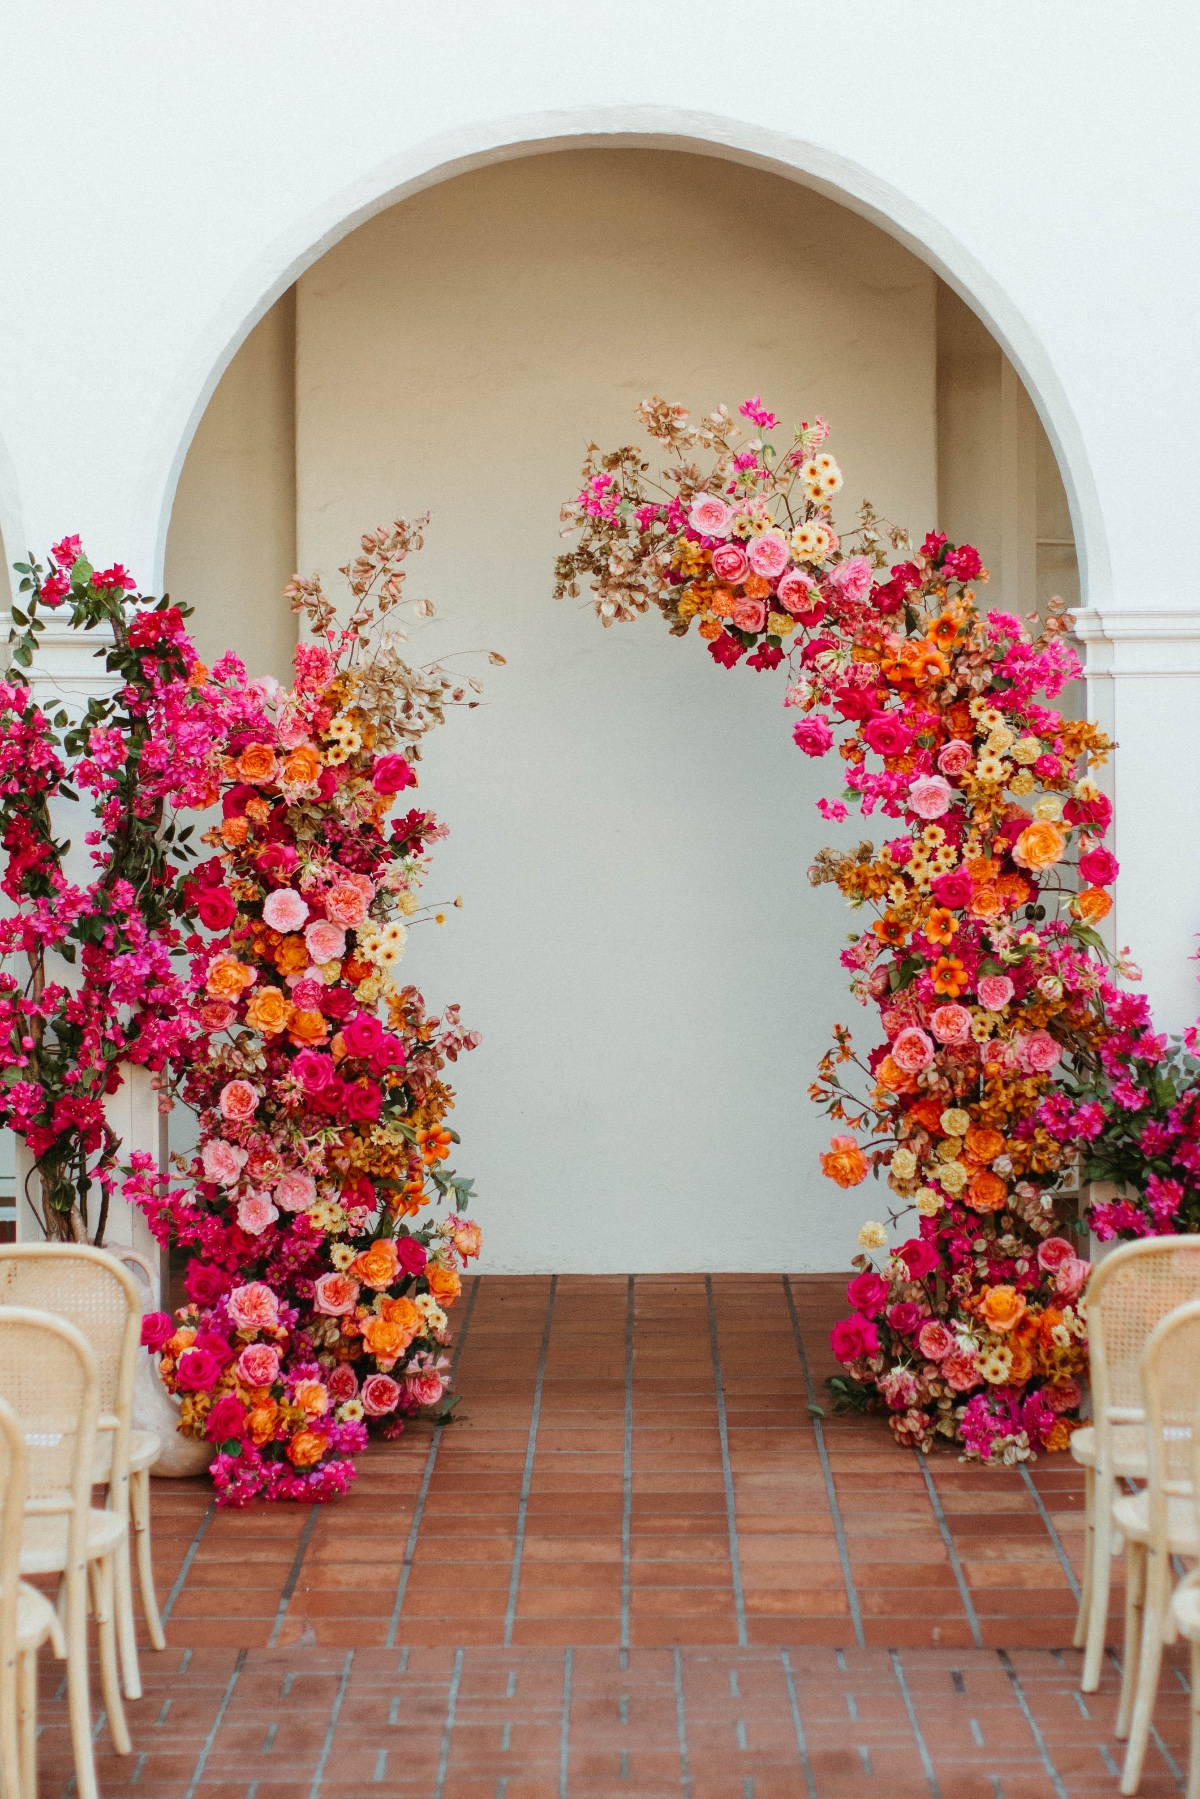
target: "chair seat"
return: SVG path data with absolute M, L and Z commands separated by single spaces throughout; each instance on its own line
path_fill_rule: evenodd
M 19 1569 L 24 1576 L 62 1572 L 66 1568 L 69 1518 L 66 1514 L 25 1516 Z M 93 1508 L 89 1511 L 87 1554 L 89 1561 L 107 1555 L 121 1542 L 126 1530 L 125 1520 L 115 1512 Z
M 1112 1426 L 1114 1464 L 1113 1475 L 1146 1479 L 1148 1474 L 1145 1427 L 1137 1423 Z M 1070 1454 L 1081 1466 L 1096 1468 L 1096 1434 L 1094 1426 L 1084 1426 L 1074 1431 L 1070 1440 Z
M 130 1471 L 135 1473 L 150 1469 L 157 1461 L 162 1453 L 162 1440 L 156 1432 L 133 1429 L 131 1436 Z
M 1200 1590 L 1193 1586 L 1184 1586 L 1176 1591 L 1172 1603 L 1175 1619 L 1181 1634 L 1193 1641 L 1200 1641 Z
M 44 1595 L 22 1581 L 18 1590 L 17 1641 L 16 1647 L 19 1653 L 35 1650 L 49 1638 L 52 1642 L 56 1656 L 61 1659 L 66 1652 L 58 1618 L 53 1605 Z
M 1167 1500 L 1167 1528 L 1169 1549 L 1172 1554 L 1196 1556 L 1200 1551 L 1197 1540 L 1195 1506 L 1191 1498 L 1169 1496 Z M 1113 1521 L 1126 1539 L 1143 1544 L 1149 1542 L 1149 1495 L 1145 1490 L 1137 1494 L 1117 1497 L 1113 1504 Z

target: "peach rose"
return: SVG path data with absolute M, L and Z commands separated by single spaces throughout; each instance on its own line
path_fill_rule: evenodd
M 343 1316 L 352 1312 L 359 1298 L 360 1287 L 358 1282 L 345 1273 L 333 1271 L 321 1275 L 315 1283 L 313 1300 L 314 1310 L 326 1316 Z
M 303 1468 L 315 1465 L 324 1454 L 328 1443 L 327 1437 L 318 1432 L 305 1430 L 298 1433 L 288 1445 L 287 1454 L 289 1459 L 296 1468 Z
M 259 1103 L 259 1095 L 254 1087 L 244 1080 L 236 1079 L 229 1082 L 222 1088 L 219 1098 L 219 1105 L 222 1116 L 231 1122 L 243 1122 L 252 1117 Z
M 855 1139 L 849 1136 L 833 1136 L 830 1151 L 820 1155 L 823 1173 L 841 1188 L 846 1189 L 859 1185 L 865 1180 L 868 1170 L 866 1160 Z
M 941 773 L 952 778 L 959 776 L 970 767 L 974 759 L 971 745 L 961 739 L 956 738 L 947 743 L 940 752 L 937 758 L 937 766 Z
M 388 1321 L 398 1325 L 409 1334 L 410 1339 L 421 1333 L 424 1327 L 424 1316 L 413 1301 L 403 1297 L 384 1301 L 380 1314 Z
M 253 995 L 247 1007 L 245 1022 L 250 1028 L 266 1034 L 278 1034 L 286 1029 L 294 1009 L 292 1003 L 278 987 L 266 986 Z
M 237 1218 L 239 1228 L 249 1235 L 258 1236 L 279 1218 L 279 1212 L 267 1192 L 253 1191 L 239 1199 Z
M 325 895 L 325 909 L 328 920 L 336 925 L 348 928 L 356 927 L 366 920 L 368 900 L 356 883 L 343 879 L 335 884 Z
M 907 1074 L 918 1073 L 932 1063 L 935 1053 L 933 1042 L 925 1032 L 916 1026 L 911 1026 L 900 1031 L 891 1045 L 891 1055 L 896 1064 Z
M 260 1330 L 276 1327 L 279 1321 L 278 1299 L 272 1289 L 264 1282 L 253 1281 L 233 1289 L 226 1302 L 230 1319 L 239 1330 Z
M 235 1002 L 239 1000 L 246 989 L 253 985 L 257 978 L 255 969 L 243 964 L 227 952 L 221 952 L 209 963 L 206 975 L 206 989 L 215 999 Z
M 252 1343 L 243 1350 L 236 1365 L 236 1370 L 240 1379 L 249 1387 L 270 1387 L 279 1376 L 280 1362 L 278 1351 L 268 1344 Z
M 247 1425 L 254 1443 L 260 1448 L 273 1439 L 279 1420 L 279 1406 L 272 1397 L 251 1408 L 247 1415 Z
M 351 1272 L 366 1285 L 378 1291 L 386 1290 L 397 1280 L 400 1266 L 394 1240 L 382 1237 L 375 1240 L 368 1250 L 359 1255 L 351 1265 Z
M 308 953 L 315 964 L 322 965 L 341 959 L 345 954 L 346 938 L 344 929 L 326 920 L 314 920 L 305 927 L 304 938 Z
M 296 1044 L 310 1047 L 317 1044 L 323 1044 L 328 1038 L 328 1031 L 326 1021 L 322 1013 L 318 1011 L 298 1009 L 293 1012 L 289 1025 L 289 1037 Z
M 980 1314 L 988 1328 L 998 1335 L 1012 1331 L 1026 1315 L 1028 1308 L 1025 1299 L 1011 1286 L 1001 1285 L 994 1287 L 984 1287 L 981 1300 Z
M 1003 898 L 996 885 L 986 884 L 976 889 L 969 903 L 969 909 L 972 916 L 985 921 L 996 918 L 1003 909 Z
M 311 745 L 303 744 L 290 751 L 282 771 L 284 781 L 291 785 L 300 786 L 310 786 L 316 783 L 320 776 L 322 765 L 320 756 Z
M 992 1213 L 1003 1209 L 1007 1196 L 1006 1183 L 989 1170 L 982 1170 L 972 1177 L 967 1188 L 966 1203 L 977 1213 Z
M 220 1139 L 215 1139 L 205 1143 L 202 1153 L 203 1178 L 207 1181 L 228 1186 L 236 1183 L 247 1160 L 247 1151 Z
M 1061 861 L 1066 849 L 1066 840 L 1056 824 L 1048 820 L 1036 820 L 1021 832 L 1012 849 L 1012 857 L 1020 866 L 1035 872 L 1048 869 Z
M 307 946 L 304 938 L 298 935 L 289 935 L 284 937 L 275 950 L 273 958 L 278 971 L 284 978 L 293 974 L 302 974 L 307 967 L 309 959 Z
M 310 1417 L 319 1417 L 328 1411 L 330 1402 L 329 1394 L 325 1385 L 316 1379 L 298 1382 L 293 1389 L 292 1402 Z
M 459 1254 L 465 1259 L 477 1257 L 480 1253 L 482 1245 L 482 1232 L 479 1226 L 471 1220 L 464 1219 L 460 1221 L 454 1221 L 452 1239 Z
M 263 743 L 252 743 L 243 750 L 237 761 L 237 771 L 243 781 L 255 783 L 265 783 L 274 781 L 278 772 L 278 764 L 273 746 Z
M 316 1199 L 316 1185 L 311 1177 L 299 1171 L 288 1171 L 279 1181 L 275 1191 L 276 1203 L 284 1210 L 291 1213 L 306 1211 Z
M 426 1268 L 426 1275 L 431 1293 L 441 1307 L 448 1308 L 452 1306 L 461 1292 L 461 1281 L 457 1271 L 431 1262 Z
M 400 1386 L 387 1375 L 373 1374 L 364 1381 L 362 1389 L 362 1402 L 365 1413 L 372 1417 L 381 1417 L 394 1410 L 401 1396 Z
M 402 1326 L 380 1316 L 375 1316 L 363 1321 L 362 1335 L 368 1349 L 382 1369 L 392 1366 L 412 1339 Z

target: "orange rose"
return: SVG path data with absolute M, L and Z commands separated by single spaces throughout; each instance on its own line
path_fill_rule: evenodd
M 867 1162 L 855 1139 L 848 1136 L 834 1136 L 831 1140 L 831 1150 L 820 1155 L 823 1173 L 841 1188 L 846 1189 L 859 1185 L 865 1180 L 868 1172 Z
M 987 1327 L 995 1333 L 1002 1334 L 1012 1331 L 1021 1321 L 1028 1309 L 1025 1299 L 1011 1286 L 1000 1285 L 995 1287 L 984 1287 L 981 1298 L 980 1313 Z
M 355 1258 L 348 1271 L 364 1284 L 378 1291 L 384 1291 L 395 1282 L 399 1273 L 399 1262 L 394 1240 L 382 1237 L 375 1240 L 367 1250 Z
M 319 1462 L 327 1447 L 328 1439 L 319 1432 L 305 1430 L 298 1433 L 289 1444 L 287 1451 L 288 1457 L 295 1467 L 300 1468 L 312 1466 Z
M 274 962 L 281 976 L 301 973 L 307 968 L 309 961 L 307 946 L 303 937 L 297 933 L 282 938 L 274 953 Z
M 878 1085 L 892 1092 L 901 1093 L 912 1090 L 914 1083 L 913 1078 L 898 1066 L 890 1054 L 883 1058 L 875 1072 L 875 1078 Z
M 373 1316 L 364 1321 L 362 1335 L 368 1349 L 381 1367 L 391 1366 L 412 1340 L 412 1333 L 407 1332 L 400 1324 L 379 1316 Z
M 293 1013 L 288 1028 L 290 1040 L 299 1045 L 309 1047 L 326 1042 L 328 1033 L 324 1016 L 321 1012 L 297 1009 Z
M 980 1213 L 996 1212 L 1004 1208 L 1008 1190 L 1004 1181 L 992 1172 L 985 1170 L 975 1174 L 968 1185 L 966 1200 L 970 1208 Z
M 320 776 L 322 765 L 320 756 L 311 746 L 303 745 L 290 752 L 282 771 L 284 781 L 290 784 L 300 786 L 309 786 L 315 784 Z
M 279 1420 L 279 1406 L 273 1398 L 268 1398 L 250 1409 L 247 1415 L 247 1424 L 254 1442 L 259 1448 L 272 1439 Z
M 973 916 L 984 921 L 995 918 L 1003 908 L 1003 899 L 997 887 L 991 884 L 985 884 L 975 890 L 970 903 L 970 911 Z
M 982 1164 L 989 1164 L 1004 1152 L 1005 1140 L 999 1131 L 973 1123 L 966 1132 L 965 1144 L 968 1155 L 975 1161 Z
M 286 1029 L 294 1011 L 293 1005 L 280 988 L 268 986 L 259 990 L 249 1002 L 244 1020 L 248 1026 L 265 1034 L 276 1034 Z
M 1078 1421 L 1069 1421 L 1060 1415 L 1044 1440 L 1043 1447 L 1048 1452 L 1059 1452 L 1068 1448 L 1074 1431 L 1080 1427 Z
M 1009 1376 L 1009 1383 L 1015 1385 L 1023 1385 L 1031 1379 L 1035 1371 L 1033 1358 L 1029 1350 L 1023 1343 L 1015 1342 L 1012 1345 L 1012 1359 Z
M 247 746 L 238 758 L 237 770 L 243 781 L 261 783 L 274 781 L 278 773 L 278 762 L 273 748 L 270 744 L 254 743 Z
M 424 1326 L 423 1314 L 412 1301 L 406 1298 L 384 1300 L 381 1315 L 389 1322 L 397 1325 L 408 1334 L 410 1340 L 421 1332 Z
M 1030 900 L 1033 890 L 1027 881 L 1017 874 L 999 876 L 995 884 L 1004 904 L 1019 908 Z
M 245 843 L 249 834 L 249 821 L 243 816 L 233 816 L 224 820 L 221 829 L 222 840 L 227 847 L 234 848 L 241 846 Z
M 456 1271 L 434 1263 L 427 1265 L 426 1274 L 430 1290 L 440 1306 L 446 1308 L 452 1306 L 461 1292 L 461 1280 Z
M 254 984 L 257 977 L 255 970 L 240 962 L 232 955 L 220 954 L 210 963 L 206 977 L 206 989 L 212 997 L 236 1003 L 247 988 Z
M 297 1382 L 293 1390 L 292 1403 L 311 1417 L 319 1417 L 329 1410 L 329 1394 L 324 1384 L 317 1380 Z
M 1112 909 L 1113 903 L 1111 896 L 1100 888 L 1087 888 L 1078 893 L 1071 902 L 1070 911 L 1083 923 L 1094 926 L 1108 916 Z
M 1048 869 L 1061 861 L 1066 849 L 1066 840 L 1056 824 L 1048 820 L 1035 820 L 1021 832 L 1012 849 L 1013 859 L 1021 866 L 1035 872 Z
M 910 1118 L 931 1133 L 939 1133 L 941 1114 L 944 1108 L 941 1101 L 935 1098 L 924 1098 L 912 1106 L 908 1114 Z

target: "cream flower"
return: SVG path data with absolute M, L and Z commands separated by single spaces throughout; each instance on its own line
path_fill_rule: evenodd
M 887 1240 L 887 1233 L 885 1228 L 882 1224 L 872 1221 L 868 1221 L 863 1224 L 858 1233 L 857 1241 L 861 1247 L 868 1250 L 879 1249 L 885 1247 Z
M 970 1116 L 964 1109 L 956 1107 L 946 1109 L 942 1114 L 939 1121 L 943 1130 L 950 1136 L 964 1137 L 970 1125 Z
M 939 1172 L 939 1176 L 942 1187 L 951 1194 L 960 1193 L 967 1185 L 970 1177 L 965 1166 L 957 1160 L 951 1160 L 944 1163 Z
M 1013 760 L 1023 766 L 1031 766 L 1042 753 L 1042 744 L 1037 737 L 1027 736 L 1018 740 L 1012 748 L 1011 753 Z
M 903 1181 L 911 1180 L 916 1173 L 917 1161 L 915 1154 L 908 1148 L 899 1148 L 893 1152 L 891 1163 L 891 1171 L 897 1178 Z
M 998 755 L 1002 754 L 1010 748 L 1015 741 L 1014 734 L 1008 726 L 1004 724 L 993 726 L 990 732 L 985 746 L 987 750 Z
M 923 1217 L 930 1217 L 935 1216 L 943 1209 L 945 1202 L 944 1197 L 934 1189 L 928 1186 L 924 1186 L 918 1189 L 914 1197 L 914 1201 L 918 1214 Z
M 1011 765 L 996 755 L 985 753 L 978 758 L 976 766 L 976 777 L 981 782 L 1001 785 L 1006 781 L 1011 771 Z
M 1033 805 L 1033 813 L 1036 818 L 1057 823 L 1061 820 L 1063 812 L 1063 804 L 1061 798 L 1056 794 L 1049 793 L 1041 795 Z
M 1027 768 L 1021 768 L 1009 783 L 1010 791 L 1018 797 L 1022 797 L 1034 791 L 1037 784 L 1033 773 Z
M 346 1270 L 355 1259 L 355 1252 L 349 1244 L 343 1243 L 336 1243 L 329 1248 L 329 1258 L 335 1270 L 341 1272 Z
M 1010 1376 L 1013 1362 L 1013 1352 L 1008 1345 L 997 1345 L 984 1352 L 978 1359 L 978 1368 L 983 1379 L 990 1384 L 1004 1385 Z

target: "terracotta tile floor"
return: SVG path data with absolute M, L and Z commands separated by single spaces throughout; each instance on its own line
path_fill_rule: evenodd
M 815 1418 L 831 1363 L 826 1333 L 842 1307 L 843 1282 L 827 1277 L 491 1277 L 471 1283 L 458 1311 L 458 1413 L 449 1427 L 414 1426 L 400 1443 L 371 1449 L 352 1493 L 331 1507 L 214 1512 L 206 1483 L 155 1483 L 156 1561 L 171 1649 L 142 1658 L 147 1697 L 129 1708 L 134 1756 L 116 1759 L 99 1731 L 103 1794 L 138 1799 L 315 1799 L 363 1793 L 497 1799 L 684 1794 L 692 1799 L 906 1799 L 1011 1799 L 1116 1792 L 1115 1667 L 1100 1694 L 1083 1701 L 1072 1639 L 1083 1483 L 1067 1457 L 1043 1458 L 1032 1471 L 972 1469 L 947 1451 L 925 1460 L 896 1446 L 881 1419 Z M 1167 1671 L 1143 1793 L 1177 1792 L 1185 1759 L 1187 1692 L 1181 1659 Z M 59 1670 L 47 1662 L 41 1752 L 43 1793 L 73 1792 Z

